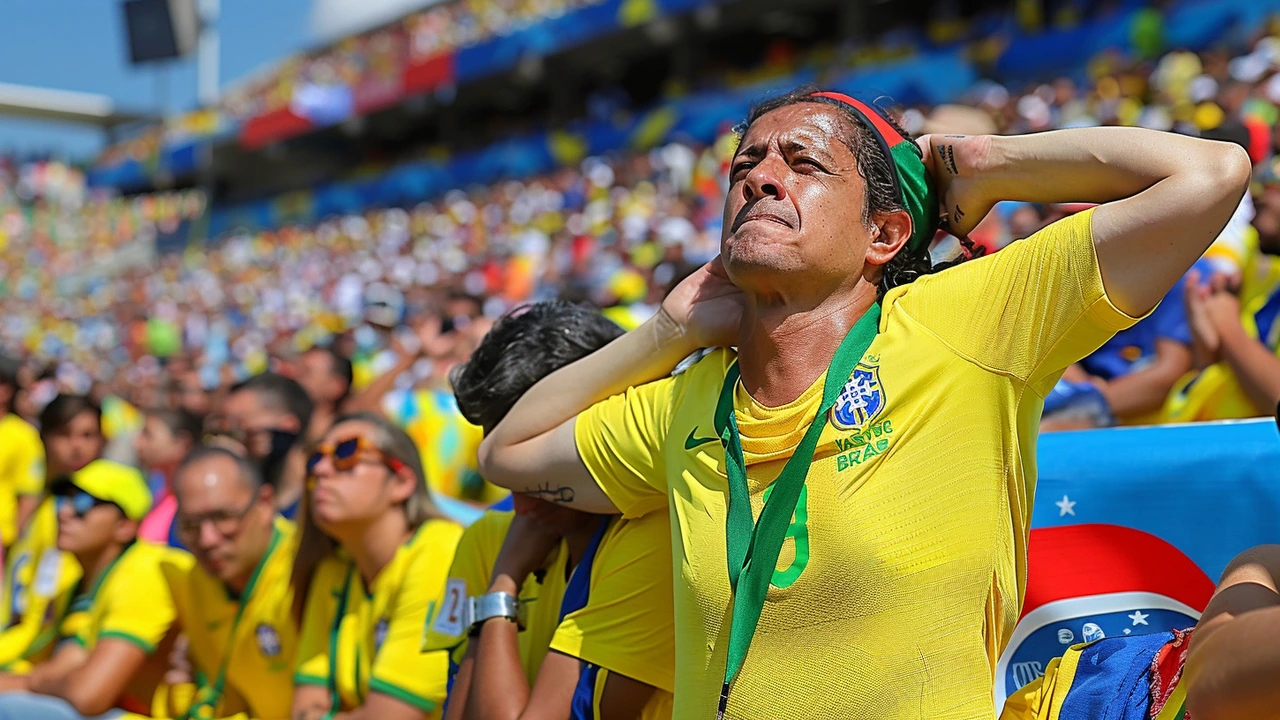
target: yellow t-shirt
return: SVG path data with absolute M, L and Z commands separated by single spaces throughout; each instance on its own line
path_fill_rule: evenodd
M 197 700 L 210 691 L 226 661 L 223 689 L 219 700 L 208 717 L 222 718 L 240 713 L 265 720 L 283 720 L 289 717 L 293 693 L 292 680 L 299 636 L 291 614 L 293 598 L 290 575 L 298 537 L 292 523 L 278 518 L 268 552 L 251 581 L 251 594 L 246 598 L 233 596 L 222 582 L 200 567 L 189 562 L 166 562 L 162 567 L 174 599 L 178 623 L 188 639 L 188 653 L 194 669 L 206 680 Z M 234 640 L 229 636 L 235 627 Z
M 0 597 L 0 661 L 0 668 L 12 672 L 25 672 L 33 664 L 48 660 L 52 654 L 62 626 L 74 626 L 65 619 L 76 587 L 81 578 L 81 570 L 74 556 L 57 550 L 56 543 L 58 530 L 55 500 L 50 496 L 43 498 L 27 524 L 5 558 L 5 581 Z
M 36 429 L 12 412 L 0 419 L 0 544 L 9 549 L 18 536 L 17 517 L 17 497 L 21 495 L 39 495 L 43 490 L 45 474 L 45 459 L 43 446 Z
M 996 254 L 923 278 L 887 294 L 875 340 L 850 378 L 831 416 L 845 421 L 824 431 L 787 535 L 750 650 L 729 696 L 728 718 L 968 719 L 992 716 L 994 665 L 1019 617 L 1025 582 L 1026 542 L 1035 485 L 1035 449 L 1043 398 L 1069 364 L 1097 349 L 1113 333 L 1136 322 L 1114 307 L 1105 295 L 1091 237 L 1090 211 L 1065 219 Z M 676 663 L 675 718 L 714 718 L 724 675 L 732 603 L 726 564 L 727 478 L 713 417 L 723 380 L 735 355 L 718 349 L 681 374 L 630 390 L 592 407 L 576 419 L 578 452 L 601 487 L 627 518 L 669 506 L 675 579 Z M 754 513 L 758 516 L 766 492 L 815 416 L 824 378 L 820 377 L 797 400 L 777 409 L 760 406 L 738 385 L 735 398 Z
M 580 564 L 573 572 L 589 571 L 588 595 L 571 602 L 575 607 L 560 619 L 569 580 L 566 576 L 567 548 L 562 542 L 540 582 L 534 574 L 524 580 L 518 599 L 526 609 L 525 629 L 519 634 L 520 657 L 527 678 L 532 684 L 546 655 L 552 649 L 585 662 L 580 682 L 590 688 L 590 717 L 599 717 L 598 704 L 608 673 L 620 674 L 658 688 L 641 713 L 642 719 L 670 717 L 674 684 L 674 631 L 670 561 L 670 527 L 664 514 L 654 513 L 639 519 L 615 519 L 603 530 L 589 567 Z M 460 612 L 462 599 L 486 593 L 496 561 L 514 514 L 490 511 L 464 532 L 443 594 L 429 618 L 423 650 L 449 649 L 454 670 L 466 653 L 467 639 Z
M 87 609 L 87 619 L 73 639 L 91 652 L 102 639 L 118 639 L 132 643 L 149 654 L 145 664 L 130 680 L 118 705 L 126 709 L 151 708 L 153 698 L 169 666 L 169 650 L 176 632 L 171 633 L 175 617 L 175 606 L 161 566 L 171 564 L 192 564 L 192 559 L 186 552 L 138 539 L 125 550 L 86 592 L 72 601 L 72 612 L 83 604 Z
M 371 692 L 387 694 L 437 718 L 446 693 L 448 660 L 446 652 L 421 653 L 422 631 L 430 602 L 440 596 L 462 529 L 448 520 L 429 520 L 404 544 L 368 588 L 351 560 L 333 555 L 320 564 L 310 587 L 301 632 L 295 684 L 323 685 L 337 691 L 341 711 L 361 707 Z M 336 652 L 336 662 L 331 662 L 331 640 Z
M 454 674 L 466 653 L 468 628 L 463 627 L 462 608 L 466 599 L 484 594 L 490 585 L 493 568 L 514 515 L 510 512 L 488 511 L 462 533 L 443 592 L 433 604 L 428 615 L 422 651 L 446 650 L 450 652 L 450 677 Z M 566 568 L 567 554 L 562 543 L 540 582 L 531 574 L 522 585 L 518 599 L 526 609 L 526 628 L 519 635 L 519 652 L 526 677 L 532 681 L 537 675 L 559 623 L 560 606 L 568 580 Z

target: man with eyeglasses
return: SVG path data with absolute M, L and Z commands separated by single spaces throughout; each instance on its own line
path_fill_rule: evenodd
M 179 505 L 174 524 L 181 541 L 195 556 L 196 566 L 172 561 L 162 566 L 174 598 L 178 623 L 188 640 L 187 655 L 196 676 L 203 679 L 189 708 L 176 708 L 175 716 L 192 719 L 229 717 L 239 714 L 254 718 L 287 718 L 291 707 L 293 663 L 298 637 L 290 612 L 293 596 L 289 580 L 297 542 L 293 524 L 275 515 L 275 492 L 250 461 L 222 447 L 200 446 L 181 462 L 174 476 L 174 492 Z
M 58 646 L 50 660 L 36 665 L 26 675 L 0 675 L 0 704 L 0 720 L 74 720 L 87 717 L 116 718 L 128 712 L 149 713 L 155 692 L 168 666 L 168 657 L 176 634 L 173 630 L 174 607 L 160 567 L 165 562 L 183 563 L 184 555 L 166 547 L 137 540 L 138 525 L 151 506 L 151 495 L 144 480 L 137 470 L 100 459 L 50 485 L 58 513 L 57 549 L 74 556 L 85 572 L 58 625 Z

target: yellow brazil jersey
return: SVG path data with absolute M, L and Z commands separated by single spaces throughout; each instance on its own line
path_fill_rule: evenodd
M 174 599 L 177 621 L 188 640 L 188 655 L 198 678 L 204 679 L 195 700 L 209 703 L 208 709 L 194 717 L 223 718 L 241 713 L 265 720 L 282 720 L 289 717 L 293 692 L 292 679 L 299 635 L 291 615 L 293 594 L 289 579 L 296 550 L 297 534 L 292 524 L 278 517 L 268 550 L 242 596 L 236 598 L 222 582 L 197 565 L 183 561 L 167 561 L 162 567 Z
M 17 537 L 17 497 L 23 495 L 39 495 L 43 490 L 45 475 L 43 446 L 36 429 L 12 412 L 0 418 L 0 544 L 7 548 L 11 546 Z
M 81 570 L 74 556 L 57 550 L 57 518 L 54 498 L 44 497 L 5 558 L 5 579 L 0 603 L 0 668 L 13 672 L 24 672 L 34 663 L 43 662 L 51 656 L 62 626 L 69 626 L 65 619 L 75 589 L 81 578 Z
M 194 561 L 185 552 L 138 539 L 125 549 L 88 590 L 72 601 L 72 612 L 83 606 L 88 617 L 73 639 L 91 652 L 102 639 L 117 639 L 132 643 L 149 654 L 145 664 L 130 680 L 117 706 L 133 711 L 149 709 L 156 691 L 169 667 L 169 654 L 176 632 L 171 632 L 175 617 L 174 603 L 161 566 L 169 564 L 189 564 Z
M 337 555 L 327 558 L 317 569 L 309 591 L 302 624 L 295 684 L 323 685 L 338 694 L 334 709 L 351 710 L 361 706 L 372 692 L 382 693 L 425 711 L 430 717 L 438 717 L 446 692 L 448 659 L 445 652 L 422 653 L 420 645 L 429 603 L 440 595 L 462 528 L 447 520 L 428 520 L 401 548 L 367 588 L 353 562 Z
M 568 552 L 563 541 L 540 579 L 534 574 L 524 580 L 518 600 L 527 608 L 524 630 L 519 634 L 520 657 L 526 676 L 533 683 L 549 648 L 584 661 L 579 687 L 584 699 L 580 707 L 576 697 L 572 718 L 598 718 L 598 702 L 609 672 L 621 674 L 658 688 L 640 715 L 645 719 L 671 716 L 671 693 L 674 688 L 674 636 L 670 560 L 670 529 L 665 514 L 654 513 L 639 519 L 615 519 L 603 525 L 570 581 L 566 568 Z M 490 511 L 464 532 L 442 598 L 434 605 L 422 649 L 451 651 L 451 673 L 465 656 L 467 640 L 460 613 L 463 599 L 486 593 L 496 561 L 514 514 Z
M 1091 237 L 1091 211 L 1061 221 L 999 252 L 922 279 L 886 294 L 877 336 L 846 383 L 823 434 L 789 528 L 749 652 L 729 694 L 728 718 L 969 719 L 993 715 L 992 685 L 996 661 L 1018 618 L 1025 585 L 1026 541 L 1035 485 L 1035 447 L 1043 399 L 1067 366 L 1094 351 L 1111 335 L 1136 321 L 1113 307 L 1104 292 Z M 676 626 L 675 718 L 714 718 L 725 672 L 731 602 L 726 557 L 727 478 L 713 415 L 733 353 L 718 349 L 679 375 L 630 390 L 592 407 L 575 420 L 578 452 L 599 484 L 627 518 L 668 505 L 672 528 Z M 820 377 L 797 400 L 778 408 L 761 407 L 738 384 L 734 396 L 754 514 L 817 412 L 824 378 Z

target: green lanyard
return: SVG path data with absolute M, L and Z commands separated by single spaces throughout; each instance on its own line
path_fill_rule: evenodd
M 331 720 L 337 713 L 341 711 L 342 701 L 338 685 L 337 669 L 339 641 L 341 627 L 348 605 L 350 585 L 356 569 L 355 562 L 350 561 L 342 590 L 331 626 L 329 645 L 329 664 L 328 681 L 331 704 L 329 710 L 320 720 Z M 356 662 L 358 674 L 359 657 Z M 357 678 L 357 692 L 359 683 Z
M 821 404 L 814 420 L 773 485 L 773 490 L 764 505 L 758 521 L 754 523 L 740 434 L 736 423 L 733 398 L 740 371 L 736 361 L 726 374 L 715 412 L 715 426 L 724 447 L 729 493 L 726 527 L 728 571 L 734 600 L 725 675 L 717 717 L 723 719 L 732 682 L 741 669 L 757 626 L 778 557 L 821 435 L 827 424 L 828 414 L 859 361 L 876 337 L 881 309 L 878 303 L 872 305 L 850 330 L 837 349 L 826 375 Z
M 236 644 L 238 627 L 246 608 L 253 598 L 253 592 L 259 577 L 276 547 L 281 535 L 278 528 L 273 528 L 273 532 L 267 549 L 255 568 L 241 595 L 242 600 L 239 605 L 231 625 L 223 657 L 214 682 L 212 686 L 199 690 L 198 697 L 182 717 L 183 720 L 192 720 L 198 718 L 210 718 L 216 715 L 216 710 L 221 701 L 225 688 L 226 675 L 230 659 Z

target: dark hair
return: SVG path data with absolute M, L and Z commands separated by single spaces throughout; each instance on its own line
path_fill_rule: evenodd
M 895 191 L 896 169 L 891 158 L 887 157 L 876 138 L 853 109 L 839 100 L 812 96 L 818 90 L 812 86 L 802 86 L 783 95 L 766 100 L 753 106 L 746 121 L 735 128 L 740 140 L 759 118 L 777 109 L 803 103 L 823 104 L 837 109 L 844 120 L 846 136 L 841 139 L 855 156 L 859 173 L 865 182 L 865 199 L 862 215 L 863 224 L 869 224 L 872 213 L 902 211 L 907 209 Z M 884 266 L 879 291 L 881 297 L 892 288 L 909 283 L 934 270 L 927 247 L 913 250 L 904 245 L 897 255 Z M 882 117 L 909 143 L 914 140 L 889 114 L 881 112 Z
M 14 405 L 19 387 L 18 382 L 18 376 L 20 368 L 20 364 L 17 360 L 6 355 L 0 355 L 0 386 L 9 386 L 13 391 L 11 396 L 3 409 L 5 413 L 13 412 Z
M 243 391 L 255 393 L 264 405 L 273 410 L 286 413 L 296 418 L 299 423 L 300 432 L 304 434 L 309 426 L 315 404 L 299 383 L 292 379 L 276 373 L 267 372 L 250 378 L 235 385 L 231 389 L 232 395 Z
M 524 393 L 545 376 L 597 350 L 623 334 L 623 330 L 595 309 L 561 300 L 554 300 L 521 307 L 503 316 L 483 338 L 467 362 L 455 368 L 449 375 L 460 411 L 467 420 L 489 431 L 498 424 Z
M 76 417 L 85 412 L 92 412 L 101 427 L 102 412 L 99 405 L 85 395 L 59 394 L 46 405 L 39 415 L 40 434 L 43 439 L 67 427 Z
M 175 479 L 183 473 L 190 466 L 208 459 L 218 457 L 224 457 L 234 462 L 239 474 L 239 479 L 247 485 L 255 493 L 264 483 L 264 479 L 258 467 L 246 457 L 225 447 L 214 445 L 196 445 L 180 462 L 174 474 Z
M 354 380 L 354 373 L 352 361 L 347 357 L 338 351 L 331 345 L 313 347 L 306 352 L 321 353 L 328 357 L 330 364 L 330 372 L 343 380 L 345 385 L 345 389 L 342 396 L 343 399 L 350 393 Z
M 193 445 L 197 444 L 202 436 L 203 426 L 203 419 L 188 411 L 180 408 L 169 408 L 164 407 L 151 409 L 146 412 L 146 416 L 155 418 L 165 425 L 173 435 L 178 436 L 186 435 Z

